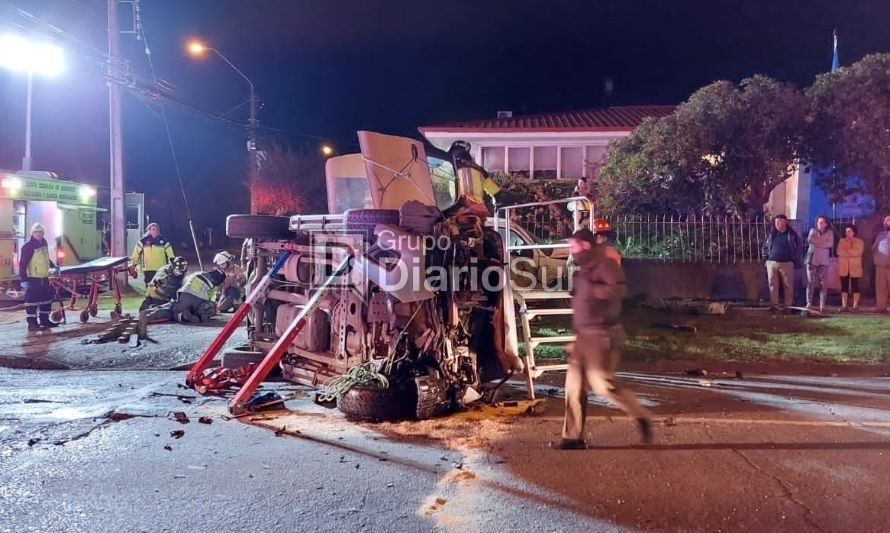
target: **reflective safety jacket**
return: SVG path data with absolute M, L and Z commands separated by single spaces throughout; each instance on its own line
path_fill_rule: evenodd
M 169 264 L 162 267 L 158 270 L 148 286 L 146 292 L 147 297 L 159 300 L 174 300 L 178 290 L 183 286 L 184 280 L 184 276 L 178 276 L 174 274 L 172 265 Z
M 225 281 L 225 273 L 214 270 L 206 272 L 196 272 L 188 275 L 185 279 L 181 288 L 177 291 L 180 293 L 189 293 L 200 299 L 204 300 L 211 301 L 211 297 L 215 294 L 215 289 Z
M 50 269 L 55 266 L 50 259 L 47 241 L 44 239 L 36 239 L 32 238 L 22 246 L 19 266 L 20 276 L 24 282 L 31 278 L 48 278 Z
M 146 235 L 137 242 L 131 257 L 131 265 L 140 266 L 143 272 L 157 271 L 163 266 L 168 264 L 175 256 L 172 246 L 168 240 L 161 236 L 154 238 L 150 235 Z

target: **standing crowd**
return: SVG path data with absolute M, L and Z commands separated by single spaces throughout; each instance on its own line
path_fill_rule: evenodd
M 859 311 L 861 298 L 860 287 L 864 273 L 863 262 L 865 243 L 859 236 L 858 228 L 853 224 L 846 224 L 843 235 L 836 242 L 834 231 L 828 218 L 822 214 L 816 218 L 815 225 L 807 235 L 805 252 L 801 238 L 789 224 L 786 215 L 776 215 L 773 220 L 773 227 L 763 246 L 763 256 L 765 260 L 771 305 L 776 309 L 779 305 L 780 287 L 783 294 L 784 307 L 793 307 L 794 277 L 795 267 L 804 266 L 806 270 L 806 312 L 817 309 L 821 312 L 825 312 L 828 289 L 828 274 L 832 251 L 836 254 L 841 287 L 841 311 Z M 890 301 L 890 215 L 883 218 L 883 230 L 877 234 L 872 244 L 872 257 L 875 268 L 876 312 L 887 312 Z

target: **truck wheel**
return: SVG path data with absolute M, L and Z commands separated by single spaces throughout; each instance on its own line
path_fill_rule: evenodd
M 293 235 L 289 228 L 289 217 L 282 216 L 260 215 L 232 214 L 228 216 L 226 220 L 226 236 L 232 238 L 251 238 L 273 240 L 288 239 Z
M 348 210 L 345 214 L 345 222 L 348 229 L 372 229 L 378 224 L 399 225 L 399 210 L 369 209 L 355 209 Z
M 416 392 L 410 387 L 399 387 L 383 389 L 356 386 L 350 389 L 337 399 L 337 408 L 345 414 L 348 420 L 376 422 L 405 420 L 409 418 L 413 418 L 417 399 Z
M 252 363 L 258 365 L 264 359 L 266 352 L 245 345 L 229 349 L 223 352 L 221 363 L 222 368 L 235 369 L 240 368 Z M 270 376 L 277 375 L 277 367 L 270 372 Z

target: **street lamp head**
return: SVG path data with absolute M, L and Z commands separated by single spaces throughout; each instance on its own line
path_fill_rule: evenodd
M 63 49 L 55 45 L 47 42 L 32 42 L 22 37 L 10 34 L 0 37 L 0 63 L 3 67 L 14 71 L 27 72 L 48 76 L 54 76 L 63 72 L 66 68 Z
M 188 44 L 187 48 L 189 53 L 194 56 L 200 56 L 204 54 L 209 48 L 202 42 L 195 40 L 191 40 Z
M 334 148 L 331 145 L 326 144 L 322 145 L 321 150 L 322 154 L 327 157 L 331 156 L 334 152 Z

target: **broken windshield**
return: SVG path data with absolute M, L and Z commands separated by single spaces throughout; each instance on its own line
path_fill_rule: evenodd
M 330 181 L 333 189 L 331 196 L 335 205 L 330 206 L 333 213 L 343 213 L 347 210 L 352 209 L 373 209 L 373 202 L 371 196 L 367 178 L 363 177 L 338 177 Z

